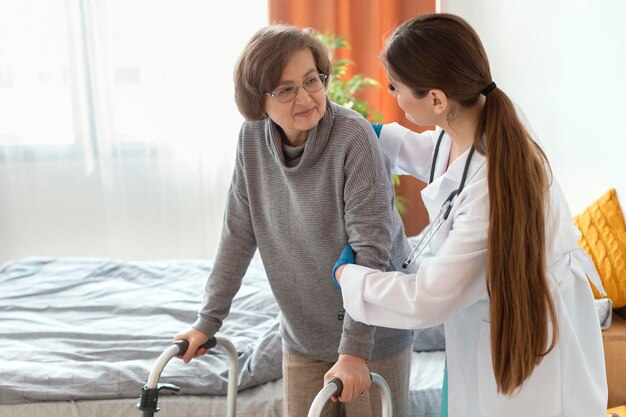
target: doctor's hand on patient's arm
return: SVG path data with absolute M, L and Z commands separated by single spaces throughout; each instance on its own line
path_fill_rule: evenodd
M 337 288 L 340 288 L 340 284 L 339 279 L 344 268 L 346 264 L 351 264 L 355 263 L 355 254 L 353 249 L 350 244 L 346 244 L 343 249 L 332 271 L 332 278 L 334 283 Z
M 347 264 L 346 264 L 339 266 L 336 270 L 334 274 L 334 279 L 336 284 L 340 289 L 341 285 L 341 278 L 343 271 L 345 268 Z
M 191 328 L 179 333 L 174 336 L 174 340 L 186 340 L 189 342 L 189 346 L 182 359 L 186 365 L 188 363 L 194 358 L 205 354 L 209 351 L 205 348 L 200 348 L 198 347 L 208 341 L 208 336 L 204 333 L 194 328 Z
M 348 242 L 341 252 L 333 269 L 332 277 L 336 287 L 341 288 L 339 281 L 336 277 L 340 277 L 346 264 L 354 264 L 354 251 Z
M 348 403 L 356 399 L 364 393 L 368 391 L 371 384 L 371 378 L 366 359 L 356 356 L 345 354 L 340 354 L 338 360 L 335 364 L 324 376 L 324 386 L 334 378 L 338 378 L 342 381 L 343 389 L 339 397 L 332 396 L 333 401 L 339 400 L 340 402 Z

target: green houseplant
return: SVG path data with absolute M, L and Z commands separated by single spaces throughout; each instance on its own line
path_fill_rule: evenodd
M 331 53 L 332 73 L 328 89 L 328 95 L 332 101 L 354 110 L 363 115 L 366 119 L 379 123 L 382 119 L 381 115 L 373 110 L 366 101 L 356 97 L 356 93 L 368 87 L 373 86 L 378 87 L 379 83 L 374 79 L 358 74 L 354 74 L 349 77 L 347 75 L 349 68 L 354 65 L 353 61 L 345 59 L 334 59 L 334 52 L 338 49 L 349 49 L 350 45 L 345 37 L 341 36 L 336 36 L 327 32 L 323 33 L 317 33 L 317 37 L 327 46 Z
M 328 32 L 324 33 L 317 33 L 316 36 L 327 46 L 331 53 L 332 73 L 328 87 L 328 96 L 334 102 L 356 111 L 372 122 L 381 122 L 382 118 L 381 114 L 371 108 L 367 102 L 357 97 L 356 94 L 363 89 L 370 87 L 378 87 L 380 83 L 371 78 L 359 74 L 347 75 L 349 68 L 354 65 L 353 61 L 345 59 L 334 59 L 334 51 L 342 48 L 349 49 L 350 47 L 346 37 L 340 36 L 336 36 Z M 406 204 L 403 197 L 396 195 L 395 202 L 397 210 L 401 213 L 404 213 L 406 209 Z M 398 175 L 393 175 L 393 182 L 394 186 L 398 185 L 400 181 Z

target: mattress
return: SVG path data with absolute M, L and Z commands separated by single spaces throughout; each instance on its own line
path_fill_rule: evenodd
M 130 417 L 135 416 L 139 417 L 143 414 L 136 408 L 136 398 L 125 398 L 121 399 L 62 401 L 51 401 L 11 405 L 0 405 L 0 417 Z M 173 395 L 163 394 L 159 399 L 159 405 L 160 411 L 154 415 L 158 417 L 226 417 L 226 400 L 225 396 L 207 395 L 203 396 L 195 395 Z M 237 399 L 237 417 L 280 417 L 282 413 L 282 378 L 240 392 Z

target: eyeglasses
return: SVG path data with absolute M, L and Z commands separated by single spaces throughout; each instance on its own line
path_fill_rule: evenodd
M 321 90 L 324 86 L 326 75 L 321 73 L 309 77 L 304 80 L 302 84 L 298 85 L 286 85 L 281 87 L 270 93 L 266 93 L 266 95 L 274 97 L 281 103 L 287 103 L 293 101 L 297 96 L 300 87 L 303 87 L 306 92 L 310 94 Z

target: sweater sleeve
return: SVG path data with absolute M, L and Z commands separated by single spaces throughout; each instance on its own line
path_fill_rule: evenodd
M 348 151 L 344 168 L 345 176 L 344 198 L 345 206 L 345 225 L 349 241 L 356 254 L 356 264 L 382 271 L 386 270 L 390 263 L 393 230 L 392 215 L 394 208 L 394 198 L 390 174 L 385 167 L 385 160 L 371 129 L 364 129 L 359 125 L 355 130 L 354 146 Z M 346 353 L 362 357 L 369 358 L 374 342 L 375 328 L 355 321 L 347 314 L 344 323 L 342 337 L 339 348 L 339 353 Z
M 224 318 L 228 315 L 232 301 L 240 287 L 243 277 L 256 250 L 256 238 L 253 230 L 248 200 L 242 151 L 242 133 L 240 137 L 237 152 L 236 164 L 227 198 L 221 237 L 216 257 L 205 287 L 202 305 L 197 319 L 191 326 L 211 337 L 216 333 L 221 326 Z

